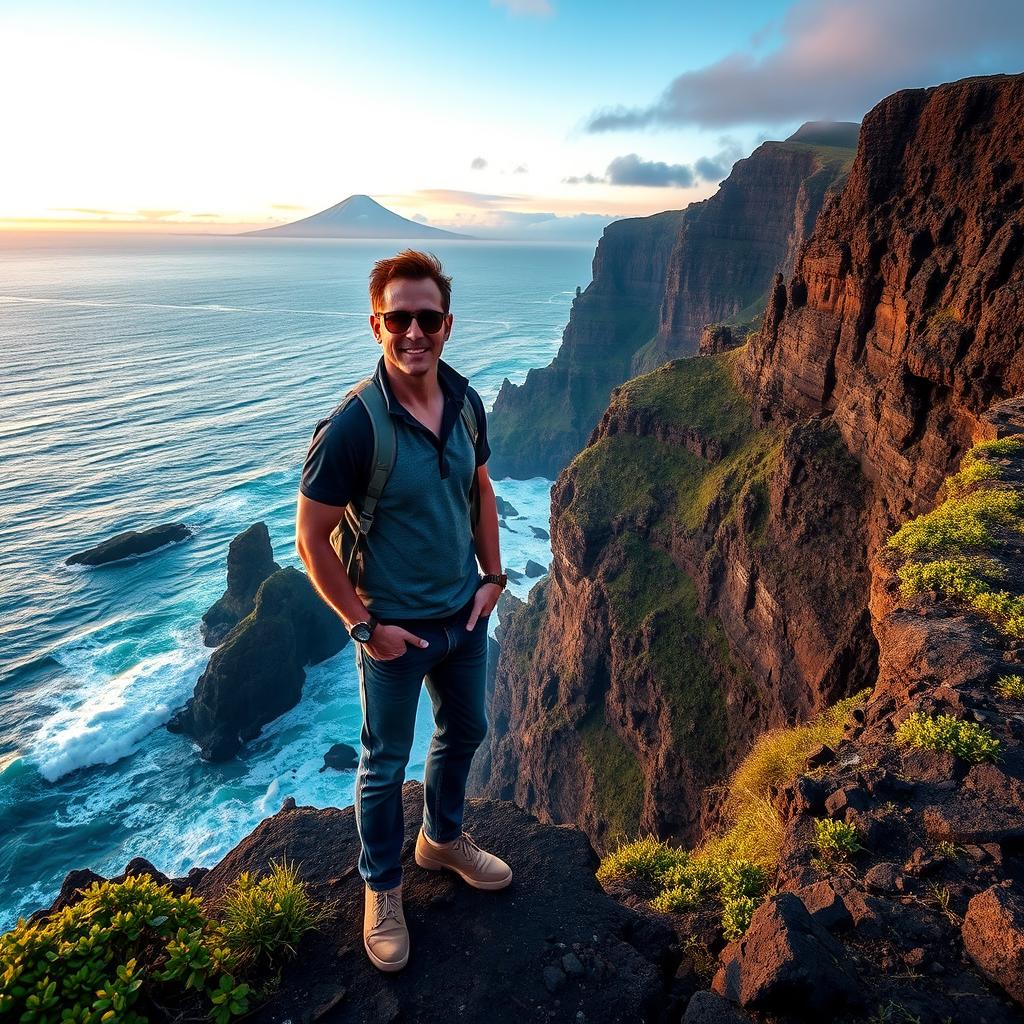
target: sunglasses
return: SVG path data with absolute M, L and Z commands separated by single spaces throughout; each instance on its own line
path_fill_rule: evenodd
M 414 318 L 424 334 L 436 334 L 441 330 L 444 324 L 446 314 L 442 311 L 430 310 L 421 310 L 414 312 L 400 310 L 373 314 L 382 318 L 385 326 L 390 333 L 397 334 L 403 334 L 408 331 Z

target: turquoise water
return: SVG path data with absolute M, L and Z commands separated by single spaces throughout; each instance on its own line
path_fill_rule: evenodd
M 300 566 L 294 551 L 294 511 L 299 472 L 313 427 L 355 381 L 371 371 L 380 352 L 368 329 L 366 279 L 374 260 L 395 252 L 402 243 L 214 238 L 0 240 L 0 348 L 4 353 L 0 406 L 0 929 L 51 901 L 68 869 L 87 867 L 109 875 L 140 854 L 171 875 L 214 862 L 291 794 L 301 804 L 346 806 L 352 799 L 352 773 L 320 772 L 323 753 L 336 741 L 357 744 L 361 715 L 352 649 L 309 671 L 302 700 L 227 765 L 204 764 L 189 741 L 162 728 L 172 711 L 186 701 L 210 656 L 197 631 L 202 612 L 224 591 L 226 547 L 236 534 L 258 519 L 267 522 L 278 564 Z M 453 277 L 454 327 L 443 356 L 477 386 L 489 410 L 504 376 L 520 383 L 529 368 L 548 364 L 557 349 L 575 288 L 590 281 L 591 246 L 437 242 L 431 245 Z M 528 526 L 547 526 L 551 480 L 499 481 L 495 490 L 528 516 L 500 531 L 504 564 L 521 570 L 529 557 L 547 565 L 551 553 Z M 136 561 L 97 568 L 65 567 L 66 556 L 118 531 L 183 520 L 195 536 Z M 425 692 L 407 777 L 420 778 L 432 724 Z M 512 587 L 524 597 L 533 580 Z

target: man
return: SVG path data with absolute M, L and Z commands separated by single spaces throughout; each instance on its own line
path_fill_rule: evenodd
M 468 380 L 439 357 L 452 329 L 451 282 L 434 255 L 409 250 L 376 263 L 370 276 L 371 328 L 382 352 L 373 378 L 383 393 L 396 441 L 395 463 L 376 507 L 372 528 L 358 541 L 363 547 L 351 580 L 330 539 L 349 502 L 366 494 L 372 468 L 373 430 L 369 412 L 357 397 L 341 405 L 317 424 L 303 468 L 297 511 L 297 550 L 317 590 L 345 621 L 355 645 L 363 718 L 360 758 L 355 787 L 355 813 L 362 847 L 357 867 L 365 884 L 363 943 L 371 963 L 383 971 L 399 970 L 408 962 L 409 942 L 401 895 L 404 826 L 401 790 L 411 745 L 421 682 L 426 681 L 436 725 L 425 766 L 423 823 L 416 842 L 415 860 L 422 868 L 452 870 L 475 888 L 490 890 L 507 887 L 513 875 L 505 861 L 480 849 L 462 827 L 466 781 L 472 757 L 486 733 L 484 697 L 488 618 L 508 580 L 501 570 L 496 502 L 485 464 L 489 454 L 484 406 Z M 470 495 L 474 476 L 479 489 L 479 522 L 473 534 Z M 475 450 L 461 407 L 471 401 L 477 427 Z

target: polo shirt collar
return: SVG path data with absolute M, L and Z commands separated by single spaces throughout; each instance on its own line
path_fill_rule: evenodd
M 469 380 L 440 358 L 438 364 L 438 381 L 446 397 L 461 406 L 464 400 Z M 408 413 L 392 392 L 387 374 L 383 354 L 378 360 L 374 376 L 384 395 L 389 413 L 395 414 Z

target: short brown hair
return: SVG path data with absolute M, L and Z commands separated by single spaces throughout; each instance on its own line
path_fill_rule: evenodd
M 369 292 L 372 312 L 381 312 L 385 289 L 388 283 L 396 278 L 417 279 L 429 278 L 435 281 L 440 291 L 443 311 L 448 314 L 450 307 L 451 285 L 451 277 L 444 274 L 441 263 L 434 254 L 410 249 L 406 249 L 395 256 L 377 261 L 374 265 L 369 278 Z

